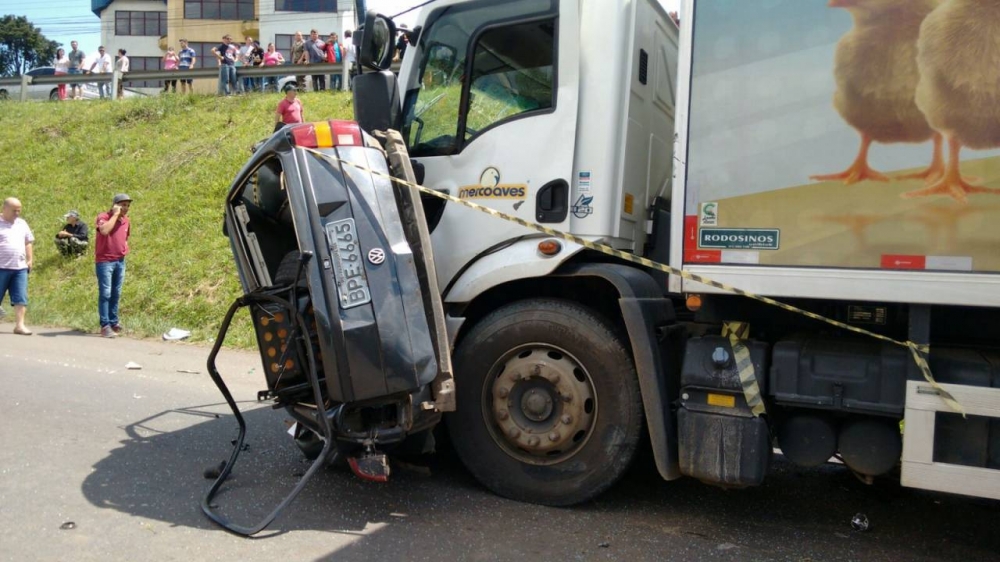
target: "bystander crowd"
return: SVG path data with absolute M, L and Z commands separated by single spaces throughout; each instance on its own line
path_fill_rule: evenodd
M 105 46 L 100 46 L 98 50 L 98 54 L 94 59 L 89 69 L 89 73 L 101 74 L 110 73 L 112 69 L 112 63 L 111 56 L 105 50 Z M 100 98 L 104 100 L 106 96 L 110 99 L 109 83 L 101 81 L 97 83 Z
M 288 83 L 283 88 L 285 96 L 276 107 L 274 133 L 286 125 L 303 122 L 302 114 L 303 108 L 301 100 L 297 98 L 297 90 L 295 85 Z
M 124 74 L 127 74 L 130 70 L 130 61 L 126 54 L 126 49 L 118 49 L 118 57 L 115 64 L 115 68 L 118 74 L 117 89 L 116 95 L 117 99 L 122 99 L 124 95 Z
M 58 48 L 53 63 L 55 75 L 67 75 L 69 68 L 69 59 L 63 48 Z M 66 83 L 60 83 L 57 88 L 58 94 L 58 99 L 62 101 L 66 100 L 67 94 L 67 87 Z
M 111 210 L 99 214 L 96 219 L 95 261 L 98 286 L 98 311 L 102 337 L 115 338 L 121 331 L 119 312 L 119 303 L 126 270 L 125 258 L 128 253 L 128 239 L 130 235 L 130 223 L 127 215 L 132 201 L 128 195 L 121 193 L 114 196 Z
M 70 42 L 72 49 L 68 54 L 69 63 L 68 72 L 71 75 L 79 75 L 84 71 L 83 66 L 85 58 L 85 53 L 78 48 L 78 42 L 74 40 Z M 80 83 L 70 83 L 70 89 L 69 96 L 73 99 L 77 100 L 82 99 L 82 87 Z
M 169 71 L 176 71 L 179 65 L 180 59 L 173 47 L 169 47 L 163 58 L 163 69 Z M 170 80 L 168 79 L 163 81 L 164 86 L 163 93 L 176 93 L 177 79 Z
M 321 64 L 326 62 L 325 44 L 319 37 L 317 29 L 313 29 L 310 33 L 310 38 L 306 43 L 306 49 L 308 56 L 308 64 Z M 313 91 L 316 92 L 326 90 L 326 75 L 321 73 L 311 75 Z
M 274 43 L 268 43 L 267 50 L 263 56 L 261 66 L 274 66 L 284 64 L 285 60 L 282 54 L 275 49 Z M 271 89 L 277 92 L 278 77 L 276 76 L 264 77 L 264 91 Z
M 236 45 L 231 42 L 231 36 L 227 34 L 223 38 L 221 44 L 212 48 L 212 52 L 218 60 L 219 68 L 219 83 L 217 92 L 219 96 L 236 94 L 239 90 L 237 79 L 235 64 L 238 57 L 238 49 Z
M 28 276 L 33 263 L 33 247 L 34 237 L 27 223 L 21 218 L 22 204 L 17 198 L 9 197 L 4 200 L 0 212 L 0 305 L 6 293 L 15 312 L 15 321 L 14 334 L 31 335 L 32 331 L 27 328 L 24 323 L 28 301 Z
M 55 236 L 55 245 L 62 256 L 78 256 L 84 254 L 88 247 L 88 229 L 86 223 L 80 220 L 80 216 L 77 210 L 70 210 L 64 216 L 65 223 L 62 229 Z
M 181 71 L 194 69 L 197 61 L 197 53 L 189 47 L 187 39 L 179 39 L 180 49 L 178 54 L 179 60 L 178 67 Z M 193 93 L 192 79 L 181 79 L 180 82 L 182 94 L 187 93 Z
M 291 48 L 291 60 L 293 65 L 307 65 L 309 61 L 309 57 L 306 48 L 302 33 L 296 30 Z M 305 76 L 296 74 L 295 79 L 299 91 L 305 91 Z

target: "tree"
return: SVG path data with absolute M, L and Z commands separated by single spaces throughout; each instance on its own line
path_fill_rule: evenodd
M 0 20 L 0 76 L 7 77 L 19 75 L 37 66 L 49 63 L 54 57 L 59 44 L 55 41 L 51 41 L 45 38 L 40 29 L 36 27 L 24 16 L 5 15 Z

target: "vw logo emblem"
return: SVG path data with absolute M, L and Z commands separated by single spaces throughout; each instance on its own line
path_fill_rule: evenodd
M 368 259 L 373 265 L 378 265 L 382 264 L 385 260 L 386 256 L 384 251 L 380 248 L 374 248 L 368 252 Z

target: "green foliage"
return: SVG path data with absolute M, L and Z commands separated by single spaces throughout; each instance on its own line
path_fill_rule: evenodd
M 111 102 L 85 101 L 24 103 L 0 101 L 0 150 L 4 163 L 0 168 L 1 197 L 16 196 L 23 202 L 23 216 L 35 234 L 35 264 L 29 283 L 28 324 L 63 326 L 95 333 L 98 329 L 93 251 L 80 258 L 63 258 L 57 251 L 52 240 L 63 224 L 62 214 L 77 208 L 93 234 L 95 215 L 110 208 L 113 193 L 126 192 L 134 199 L 129 215 L 134 224 L 121 306 L 122 321 L 128 336 L 155 337 L 173 327 L 191 330 L 193 342 L 214 339 L 227 307 L 241 292 L 227 239 L 222 233 L 223 200 L 237 172 L 249 157 L 251 145 L 272 133 L 274 109 L 281 97 L 278 93 L 224 98 L 172 95 Z M 350 95 L 324 92 L 301 94 L 308 119 L 352 119 Z M 244 313 L 231 329 L 228 343 L 243 347 L 254 346 L 248 319 Z
M 47 65 L 53 59 L 59 44 L 45 38 L 40 29 L 36 27 L 24 16 L 5 15 L 0 20 L 0 76 L 7 77 L 19 75 L 37 66 Z

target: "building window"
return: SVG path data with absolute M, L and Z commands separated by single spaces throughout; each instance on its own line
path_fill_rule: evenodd
M 255 0 L 184 0 L 184 19 L 235 20 L 255 20 Z
M 189 42 L 189 48 L 195 51 L 196 57 L 195 68 L 214 68 L 218 67 L 218 62 L 211 50 L 221 44 L 221 40 L 214 42 Z
M 290 34 L 275 34 L 275 38 L 274 42 L 276 51 L 280 52 L 287 64 L 292 63 L 291 56 L 291 47 L 294 40 L 294 35 Z
M 275 11 L 312 12 L 337 12 L 337 0 L 275 0 Z
M 142 57 L 134 56 L 129 58 L 130 72 L 162 70 L 162 57 Z M 123 86 L 131 88 L 158 88 L 162 87 L 162 82 L 154 80 L 149 80 L 145 81 L 126 81 Z
M 167 12 L 121 11 L 115 11 L 115 36 L 162 36 L 167 34 Z

